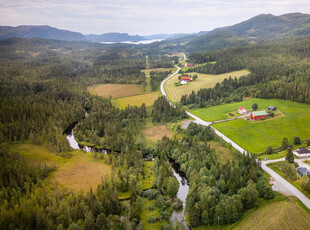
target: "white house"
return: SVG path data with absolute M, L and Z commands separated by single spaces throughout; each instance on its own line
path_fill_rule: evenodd
M 293 154 L 299 158 L 305 158 L 310 157 L 310 150 L 308 148 L 304 147 L 301 147 L 297 148 L 297 149 L 293 151 Z
M 244 108 L 242 106 L 238 108 L 238 113 L 241 114 L 246 114 L 248 111 Z
M 182 85 L 184 85 L 188 83 L 189 82 L 185 80 L 181 80 L 180 83 Z

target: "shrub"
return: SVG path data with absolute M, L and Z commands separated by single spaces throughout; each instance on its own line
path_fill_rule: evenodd
M 294 139 L 294 145 L 298 145 L 301 144 L 301 141 L 299 136 L 295 136 Z

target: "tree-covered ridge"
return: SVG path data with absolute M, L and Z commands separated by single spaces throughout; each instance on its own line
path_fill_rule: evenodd
M 202 89 L 191 95 L 183 96 L 181 100 L 182 104 L 194 104 L 201 107 L 234 101 L 240 101 L 244 97 L 274 98 L 290 100 L 310 104 L 310 97 L 309 93 L 310 87 L 309 81 L 310 71 L 309 61 L 310 39 L 309 35 L 301 38 L 290 40 L 284 40 L 263 45 L 258 45 L 245 47 L 233 48 L 225 50 L 196 54 L 191 56 L 191 60 L 198 62 L 212 61 L 216 60 L 216 64 L 206 64 L 202 66 L 192 68 L 188 71 L 217 74 L 248 68 L 252 73 L 238 79 L 228 79 L 218 84 L 213 89 Z
M 123 110 L 114 107 L 109 99 L 104 99 L 97 97 L 99 98 L 94 99 L 91 108 L 91 112 L 87 118 L 81 121 L 78 125 L 75 130 L 75 135 L 78 141 L 82 141 L 91 143 L 109 150 L 117 151 L 121 151 L 125 147 L 129 137 L 131 138 L 135 135 L 139 135 L 143 119 L 146 117 L 146 108 L 144 104 L 140 107 L 133 107 L 129 106 Z
M 158 90 L 159 87 L 161 83 L 168 75 L 169 74 L 171 74 L 171 71 L 151 71 L 150 74 L 150 83 L 152 91 L 154 91 Z
M 170 104 L 164 96 L 160 96 L 156 101 L 155 99 L 153 108 L 154 107 L 152 111 L 152 120 L 154 123 L 159 122 L 170 122 L 175 121 L 189 117 L 186 115 L 185 110 L 180 107 L 174 107 L 170 105 Z
M 233 223 L 240 219 L 246 209 L 254 208 L 260 197 L 267 199 L 273 198 L 273 192 L 268 182 L 263 176 L 263 172 L 255 157 L 248 155 L 242 155 L 235 152 L 233 161 L 222 164 L 218 161 L 217 156 L 214 151 L 210 149 L 207 141 L 214 139 L 215 135 L 213 131 L 210 127 L 202 127 L 192 122 L 186 132 L 189 136 L 179 139 L 170 140 L 168 139 L 163 139 L 159 146 L 159 151 L 161 155 L 172 159 L 179 163 L 181 170 L 185 172 L 190 184 L 190 191 L 187 197 L 186 208 L 189 214 L 190 225 L 194 227 L 202 224 L 207 225 L 213 225 L 217 224 L 219 215 L 221 224 L 228 224 Z M 204 143 L 200 142 L 204 139 Z

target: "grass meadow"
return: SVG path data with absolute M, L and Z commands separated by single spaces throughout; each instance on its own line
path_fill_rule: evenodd
M 140 94 L 144 93 L 143 92 L 143 90 L 141 86 L 140 85 L 130 84 L 99 84 L 97 85 L 89 86 L 87 89 L 91 94 L 104 97 L 108 97 L 111 96 L 112 98 L 116 98 L 130 96 Z
M 257 122 L 240 119 L 215 124 L 214 127 L 230 138 L 250 153 L 260 153 L 265 151 L 268 146 L 276 147 L 281 146 L 284 137 L 288 138 L 289 143 L 293 143 L 293 138 L 298 135 L 302 139 L 306 139 L 310 138 L 310 129 L 308 128 L 310 125 L 310 107 L 309 105 L 297 103 L 289 101 L 274 99 L 254 99 L 246 101 L 200 109 L 190 111 L 195 115 L 205 120 L 210 121 L 225 119 L 226 117 L 226 113 L 230 111 L 236 111 L 240 105 L 248 109 L 250 108 L 253 103 L 257 103 L 260 110 L 266 109 L 269 105 L 276 106 L 279 111 L 283 114 L 278 117 Z
M 117 98 L 116 101 L 119 108 L 123 109 L 127 107 L 128 105 L 135 106 L 141 106 L 144 102 L 146 106 L 151 106 L 158 97 L 162 95 L 161 94 L 159 91 L 155 91 L 157 92 L 154 92 L 143 94 L 126 97 Z
M 76 150 L 72 152 L 72 158 L 69 159 L 56 155 L 56 153 L 49 150 L 43 146 L 39 146 L 31 144 L 24 144 L 13 147 L 13 150 L 19 152 L 23 156 L 24 156 L 27 164 L 35 165 L 36 162 L 42 162 L 51 165 L 55 164 L 56 168 L 56 172 L 55 170 L 48 179 L 49 179 L 71 190 L 75 191 L 79 191 L 81 190 L 85 192 L 91 188 L 96 191 L 97 186 L 106 176 L 110 176 L 112 171 L 111 166 L 104 163 L 104 160 L 97 159 L 93 157 L 93 153 L 87 153 L 82 151 Z
M 203 74 L 192 72 L 194 73 L 188 73 L 188 75 L 192 75 L 190 76 L 196 75 L 198 76 L 197 80 L 190 83 L 186 85 L 179 86 L 175 86 L 174 83 L 180 82 L 178 78 L 181 74 L 178 74 L 169 79 L 165 84 L 165 89 L 168 96 L 173 102 L 180 102 L 181 96 L 185 94 L 189 94 L 193 91 L 197 92 L 199 89 L 204 88 L 211 88 L 217 84 L 218 82 L 222 82 L 225 78 L 229 78 L 230 76 L 234 78 L 236 77 L 238 78 L 242 76 L 247 75 L 250 73 L 248 70 L 239 70 L 241 71 L 236 71 L 228 73 L 216 75 L 207 74 Z

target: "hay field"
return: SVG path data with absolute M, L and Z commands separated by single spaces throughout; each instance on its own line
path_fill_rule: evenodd
M 162 138 L 162 137 L 166 136 L 170 138 L 172 138 L 173 134 L 169 128 L 168 125 L 160 125 L 156 126 L 151 126 L 144 130 L 143 132 L 146 138 L 151 140 L 154 141 L 161 140 Z
M 153 71 L 160 71 L 158 72 L 163 71 L 170 71 L 171 69 L 172 73 L 176 71 L 176 68 L 155 68 L 153 69 L 144 69 L 140 71 L 143 72 L 144 72 L 146 76 L 146 77 L 150 77 L 150 72 Z
M 167 81 L 165 85 L 165 89 L 168 96 L 173 102 L 180 102 L 181 96 L 185 94 L 189 94 L 193 91 L 197 92 L 199 89 L 204 88 L 211 88 L 215 86 L 218 82 L 222 82 L 225 79 L 230 77 L 234 78 L 238 78 L 242 76 L 249 75 L 250 71 L 245 69 L 245 70 L 236 71 L 228 73 L 216 75 L 206 74 L 202 74 L 194 72 L 192 73 L 188 73 L 188 75 L 192 75 L 190 76 L 196 75 L 198 76 L 197 80 L 186 85 L 175 87 L 174 84 L 175 83 L 179 82 L 178 78 L 180 74 L 174 76 Z
M 49 150 L 43 146 L 39 146 L 31 144 L 25 144 L 14 147 L 13 150 L 18 152 L 25 157 L 26 163 L 34 166 L 36 162 L 42 162 L 48 165 L 56 165 L 56 170 L 46 179 L 56 182 L 60 185 L 74 191 L 79 191 L 81 190 L 85 192 L 91 188 L 94 190 L 96 190 L 98 184 L 100 184 L 102 179 L 110 175 L 112 170 L 110 165 L 104 164 L 104 160 L 95 159 L 93 156 L 93 153 L 85 153 L 81 151 L 77 150 L 72 152 L 72 158 L 68 159 L 64 158 Z
M 310 215 L 301 207 L 294 201 L 290 200 L 288 201 L 284 201 L 272 203 L 262 207 L 248 216 L 232 229 L 244 230 L 249 229 L 255 230 L 264 229 L 273 230 L 292 229 L 305 230 L 309 229 L 310 225 Z
M 146 106 L 150 106 L 153 105 L 154 101 L 162 94 L 158 91 L 156 92 L 155 92 L 143 94 L 132 96 L 127 97 L 123 97 L 116 99 L 117 104 L 121 109 L 125 108 L 129 105 L 134 106 L 141 106 L 144 102 Z
M 99 85 L 89 86 L 87 89 L 91 94 L 99 96 L 106 97 L 112 96 L 112 98 L 124 97 L 129 96 L 135 95 L 143 93 L 143 90 L 141 86 L 140 85 L 130 84 L 97 84 Z

